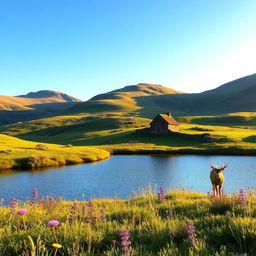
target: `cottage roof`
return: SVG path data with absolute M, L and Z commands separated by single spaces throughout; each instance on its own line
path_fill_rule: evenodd
M 179 123 L 171 116 L 163 114 L 159 114 L 159 116 L 165 120 L 168 124 L 175 125 L 179 125 Z

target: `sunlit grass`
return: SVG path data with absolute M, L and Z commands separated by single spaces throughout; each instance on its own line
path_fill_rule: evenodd
M 256 201 L 254 192 L 248 192 L 246 199 L 246 204 L 242 204 L 239 195 L 226 196 L 216 199 L 203 194 L 185 191 L 170 191 L 159 200 L 154 190 L 148 189 L 139 194 L 135 194 L 133 199 L 127 200 L 109 199 L 93 200 L 89 202 L 82 201 L 76 202 L 67 202 L 59 198 L 52 197 L 31 199 L 25 203 L 19 202 L 15 209 L 7 207 L 0 207 L 0 255 L 53 255 L 57 249 L 52 246 L 53 242 L 63 246 L 57 250 L 58 255 L 89 255 L 93 256 L 114 255 L 125 255 L 121 245 L 119 229 L 124 227 L 129 233 L 133 255 L 152 255 L 160 256 L 175 255 L 179 256 L 194 255 L 212 256 L 223 255 L 256 255 L 256 249 Z M 188 231 L 188 222 L 195 226 L 196 242 L 192 244 Z M 25 208 L 30 211 L 22 216 L 15 214 L 19 208 Z M 60 225 L 54 228 L 47 225 L 50 220 L 58 220 Z
M 177 119 L 180 121 L 180 132 L 188 134 L 196 134 L 209 133 L 218 140 L 212 143 L 205 143 L 196 139 L 179 136 L 143 135 L 138 135 L 134 134 L 136 130 L 149 126 L 150 119 L 142 117 L 136 111 L 130 112 L 113 112 L 107 113 L 103 112 L 92 114 L 87 113 L 52 117 L 35 120 L 22 123 L 13 124 L 1 127 L 1 131 L 8 135 L 15 136 L 24 139 L 34 141 L 50 143 L 79 145 L 94 146 L 117 153 L 159 153 L 163 152 L 190 153 L 200 153 L 255 154 L 255 145 L 256 113 L 235 113 L 217 116 L 199 116 L 181 117 Z M 198 128 L 203 131 L 197 131 Z
M 15 138 L 10 136 L 4 135 L 0 135 L 0 169 L 16 168 L 21 169 L 28 168 L 41 167 L 58 166 L 70 164 L 76 164 L 80 163 L 97 161 L 105 159 L 109 157 L 109 152 L 104 150 L 91 147 L 79 146 L 81 147 L 74 147 L 70 144 L 65 145 L 45 144 L 31 142 Z

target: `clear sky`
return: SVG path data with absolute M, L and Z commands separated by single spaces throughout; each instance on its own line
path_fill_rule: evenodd
M 141 82 L 156 83 L 179 90 L 187 92 L 199 92 L 213 88 L 231 80 L 256 72 L 256 0 L 251 0 L 0 0 L 0 94 L 9 95 L 17 95 L 44 89 L 58 90 L 86 100 L 94 95 Z

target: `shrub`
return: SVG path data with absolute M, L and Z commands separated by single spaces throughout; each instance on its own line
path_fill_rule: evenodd
M 36 150 L 48 150 L 49 149 L 48 146 L 47 146 L 43 144 L 37 144 L 35 147 Z

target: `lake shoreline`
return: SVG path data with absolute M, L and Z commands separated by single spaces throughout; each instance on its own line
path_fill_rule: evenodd
M 97 157 L 97 159 L 83 159 L 83 161 L 68 162 L 57 162 L 57 164 L 48 164 L 42 163 L 42 165 L 39 164 L 35 167 L 27 165 L 23 166 L 19 165 L 10 167 L 0 167 L 0 172 L 3 170 L 34 170 L 44 168 L 51 169 L 60 167 L 80 165 L 80 164 L 93 163 L 108 160 L 111 156 L 126 155 L 160 155 L 164 156 L 169 155 L 210 155 L 229 156 L 227 155 L 234 156 L 256 156 L 256 150 L 248 149 L 243 149 L 235 147 L 231 147 L 227 149 L 210 150 L 200 149 L 186 149 L 164 150 L 159 149 L 153 150 L 142 149 L 136 150 L 130 149 L 113 149 L 115 150 L 104 149 L 110 154 L 106 156 Z M 16 159 L 12 159 L 15 161 Z
M 158 149 L 154 150 L 150 150 L 144 149 L 146 150 L 139 149 L 141 150 L 118 149 L 110 150 L 111 155 L 165 155 L 170 154 L 191 155 L 216 155 L 247 156 L 256 156 L 256 150 L 249 149 L 245 149 L 230 147 L 232 148 L 224 149 L 213 150 L 209 149 L 208 150 L 202 149 L 186 149 L 164 150 Z

